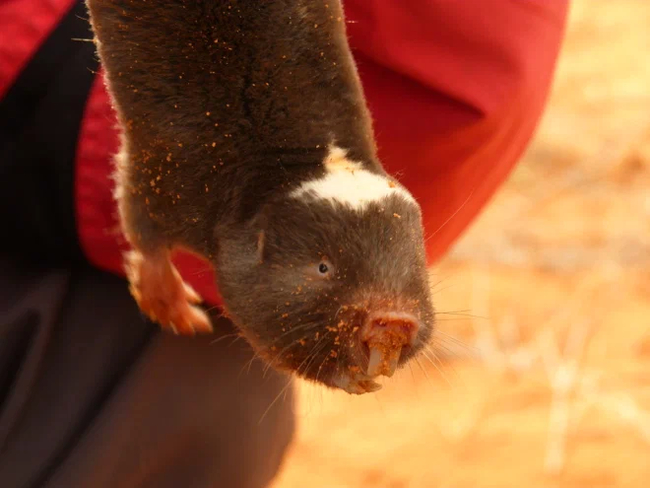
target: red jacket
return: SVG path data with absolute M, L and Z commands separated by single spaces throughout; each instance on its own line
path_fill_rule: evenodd
M 389 172 L 396 174 L 421 204 L 424 216 L 428 255 L 431 262 L 439 258 L 469 225 L 513 168 L 532 137 L 546 101 L 566 23 L 568 0 L 462 0 L 345 0 L 350 41 L 373 117 L 381 160 Z M 78 143 L 75 190 L 78 234 L 87 259 L 98 267 L 123 275 L 121 253 L 126 247 L 120 236 L 109 174 L 118 145 L 115 120 L 101 77 L 97 77 L 88 101 Z M 0 0 L 0 98 L 74 0 Z M 211 272 L 198 259 L 180 254 L 176 261 L 183 276 L 212 304 L 219 301 Z

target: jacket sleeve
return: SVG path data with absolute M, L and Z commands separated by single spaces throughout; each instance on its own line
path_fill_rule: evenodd
M 545 105 L 565 27 L 568 0 L 530 0 L 463 2 L 440 0 L 345 0 L 349 37 L 373 119 L 381 158 L 388 171 L 396 175 L 412 192 L 422 205 L 429 258 L 432 263 L 447 250 L 485 205 L 516 164 L 533 135 Z M 77 176 L 78 227 L 83 249 L 92 263 L 122 275 L 121 254 L 125 244 L 120 242 L 116 216 L 107 177 L 111 164 L 108 158 L 117 148 L 113 116 L 103 84 L 98 78 L 89 101 L 80 139 Z M 211 269 L 193 257 L 181 254 L 176 261 L 182 275 L 212 304 L 220 302 Z
M 532 138 L 545 106 L 565 30 L 568 0 L 513 0 L 482 0 L 478 2 L 435 0 L 346 0 L 348 31 L 374 122 L 380 157 L 389 172 L 396 173 L 422 206 L 430 262 L 440 258 L 472 221 L 507 177 Z
M 75 0 L 0 0 L 0 100 L 32 57 L 42 43 L 73 4 Z

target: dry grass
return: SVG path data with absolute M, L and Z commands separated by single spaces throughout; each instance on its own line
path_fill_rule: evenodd
M 645 487 L 650 481 L 650 222 L 650 4 L 645 0 L 575 0 L 550 106 L 536 138 L 524 160 L 495 200 L 434 273 L 443 282 L 435 287 L 438 302 L 441 332 L 460 339 L 466 348 L 441 335 L 441 344 L 452 350 L 442 366 L 428 360 L 401 373 L 376 394 L 359 398 L 300 385 L 298 437 L 274 488 L 333 487 Z

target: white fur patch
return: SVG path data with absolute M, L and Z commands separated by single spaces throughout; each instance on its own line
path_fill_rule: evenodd
M 360 163 L 347 159 L 345 150 L 332 146 L 324 164 L 327 172 L 323 177 L 305 182 L 290 194 L 293 198 L 313 197 L 339 203 L 360 211 L 370 203 L 379 201 L 392 195 L 397 195 L 406 200 L 415 203 L 414 197 L 396 182 L 383 176 L 365 170 Z

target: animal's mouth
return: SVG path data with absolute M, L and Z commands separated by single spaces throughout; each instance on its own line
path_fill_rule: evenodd
M 419 323 L 412 315 L 400 313 L 380 313 L 370 317 L 360 332 L 359 337 L 360 341 L 357 353 L 353 355 L 358 365 L 349 367 L 344 371 L 337 372 L 331 381 L 333 386 L 352 394 L 362 394 L 377 391 L 383 387 L 376 380 L 381 377 L 392 377 L 400 364 L 406 362 L 407 358 L 413 354 L 415 345 L 420 327 Z
M 340 320 L 336 325 L 314 329 L 304 336 L 300 330 L 295 337 L 287 338 L 286 345 L 273 347 L 263 346 L 257 348 L 262 356 L 276 368 L 331 388 L 339 389 L 351 394 L 363 394 L 377 391 L 383 387 L 379 382 L 382 377 L 392 377 L 399 367 L 403 365 L 421 349 L 429 333 L 430 327 L 428 321 L 422 322 L 413 314 L 404 312 L 380 311 L 375 313 L 352 316 Z
M 380 390 L 382 386 L 378 381 L 383 377 L 392 377 L 401 364 L 405 364 L 412 355 L 415 348 L 411 346 L 403 346 L 400 352 L 395 353 L 393 350 L 388 354 L 382 355 L 378 353 L 371 353 L 367 361 L 368 366 L 364 370 L 360 367 L 356 366 L 349 367 L 347 371 L 341 371 L 336 373 L 328 383 L 332 387 L 337 388 L 352 394 L 361 394 L 373 392 Z

